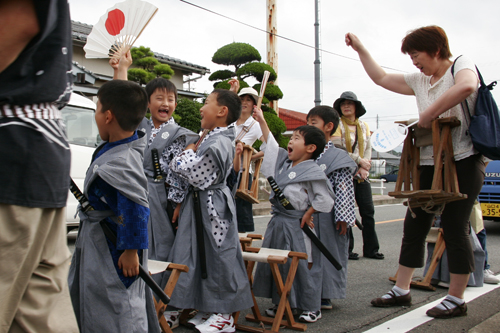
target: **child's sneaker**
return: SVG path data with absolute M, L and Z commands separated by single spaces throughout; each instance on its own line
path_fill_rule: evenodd
M 211 313 L 203 312 L 199 311 L 195 316 L 187 321 L 185 325 L 186 326 L 190 328 L 196 328 L 194 327 L 202 324 L 213 314 Z
M 300 321 L 305 322 L 311 323 L 315 322 L 320 319 L 321 319 L 322 315 L 321 316 L 321 311 L 305 311 L 300 315 L 299 319 Z
M 214 314 L 202 324 L 196 326 L 195 328 L 198 332 L 203 333 L 230 333 L 235 332 L 235 327 L 233 318 L 231 314 L 225 314 L 217 313 L 219 314 Z
M 274 306 L 265 310 L 266 315 L 273 318 L 277 315 L 276 314 L 278 307 L 279 306 L 275 305 Z
M 332 303 L 330 299 L 322 299 L 321 302 L 321 309 L 324 309 L 329 310 L 333 309 L 333 307 Z
M 173 329 L 179 326 L 180 311 L 165 311 L 163 314 L 170 328 Z

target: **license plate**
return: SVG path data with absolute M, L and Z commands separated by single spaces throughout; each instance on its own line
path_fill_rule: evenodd
M 500 217 L 500 204 L 481 203 L 482 214 L 483 216 Z

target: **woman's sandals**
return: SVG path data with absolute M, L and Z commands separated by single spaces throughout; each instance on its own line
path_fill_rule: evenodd
M 402 306 L 410 306 L 411 304 L 411 297 L 410 293 L 401 296 L 397 296 L 393 290 L 391 290 L 385 295 L 389 295 L 392 297 L 388 298 L 381 298 L 383 297 L 373 299 L 371 302 L 372 305 L 376 307 L 381 307 Z

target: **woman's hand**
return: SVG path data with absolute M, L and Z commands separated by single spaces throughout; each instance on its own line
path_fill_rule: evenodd
M 257 106 L 254 106 L 253 113 L 254 114 L 252 114 L 255 120 L 260 123 L 263 122 L 265 122 L 265 119 L 263 115 L 263 111 L 262 110 L 257 108 Z
M 360 167 L 368 171 L 371 169 L 371 161 L 367 159 L 363 158 L 361 158 L 359 164 Z
M 357 173 L 356 175 L 359 175 L 363 180 L 368 178 L 369 174 L 369 171 L 366 170 L 362 168 L 360 168 Z
M 434 119 L 432 115 L 429 111 L 430 110 L 425 110 L 424 112 L 420 113 L 419 118 L 418 127 L 423 128 L 431 128 L 432 122 Z
M 364 47 L 363 45 L 357 36 L 352 33 L 348 32 L 345 36 L 345 41 L 347 46 L 351 46 L 356 52 L 359 52 Z
M 239 80 L 235 79 L 232 79 L 227 82 L 230 84 L 230 88 L 229 90 L 233 92 L 238 93 L 240 87 L 240 83 Z

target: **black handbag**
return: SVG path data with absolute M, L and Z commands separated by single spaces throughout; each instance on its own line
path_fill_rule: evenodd
M 491 89 L 497 84 L 496 80 L 488 85 L 485 84 L 481 74 L 476 65 L 476 68 L 480 81 L 475 109 L 475 115 L 471 116 L 470 110 L 466 99 L 461 104 L 465 119 L 467 122 L 467 116 L 465 113 L 464 103 L 465 104 L 470 121 L 468 124 L 468 130 L 466 133 L 471 136 L 472 142 L 476 150 L 491 160 L 500 160 L 500 118 L 497 105 L 491 93 Z M 454 78 L 454 67 L 458 57 L 453 64 L 451 71 Z

